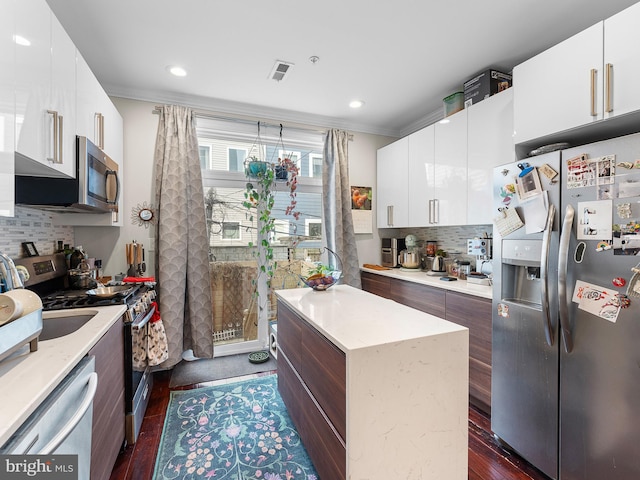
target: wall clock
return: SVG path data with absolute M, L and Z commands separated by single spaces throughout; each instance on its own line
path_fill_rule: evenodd
M 150 224 L 155 224 L 155 212 L 153 206 L 149 205 L 144 201 L 143 204 L 139 204 L 132 208 L 131 216 L 131 220 L 132 224 L 148 228 Z

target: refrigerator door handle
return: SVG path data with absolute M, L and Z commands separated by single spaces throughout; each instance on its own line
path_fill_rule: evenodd
M 569 309 L 567 293 L 567 279 L 569 246 L 575 210 L 572 205 L 568 205 L 566 211 L 560 238 L 558 265 L 558 291 L 559 313 L 560 326 L 565 349 L 568 354 L 573 350 L 573 342 L 569 322 Z
M 553 327 L 551 322 L 548 285 L 548 270 L 550 243 L 550 239 L 553 227 L 554 218 L 556 212 L 555 205 L 551 204 L 549 208 L 546 226 L 543 235 L 541 253 L 541 269 L 540 273 L 541 281 L 541 302 L 544 318 L 543 316 L 546 341 L 549 346 L 553 346 L 554 342 L 554 336 Z

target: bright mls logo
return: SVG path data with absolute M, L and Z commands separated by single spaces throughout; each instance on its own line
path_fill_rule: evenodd
M 0 455 L 0 478 L 4 480 L 20 480 L 25 479 L 48 480 L 78 480 L 78 455 Z

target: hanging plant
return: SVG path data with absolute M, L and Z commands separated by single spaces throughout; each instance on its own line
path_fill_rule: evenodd
M 285 214 L 293 216 L 295 220 L 298 220 L 300 216 L 300 212 L 296 210 L 297 202 L 296 193 L 299 173 L 299 168 L 295 162 L 288 158 L 283 158 L 285 159 L 278 158 L 278 163 L 275 170 L 277 179 L 286 180 L 286 186 L 289 187 L 289 195 L 290 201 L 285 210 Z

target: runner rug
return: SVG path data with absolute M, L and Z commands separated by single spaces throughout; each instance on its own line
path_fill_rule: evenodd
M 269 375 L 254 379 L 222 385 L 188 390 L 170 391 L 170 398 L 155 466 L 154 480 L 166 479 L 265 480 L 318 480 L 317 474 L 295 429 L 277 389 L 277 375 Z

